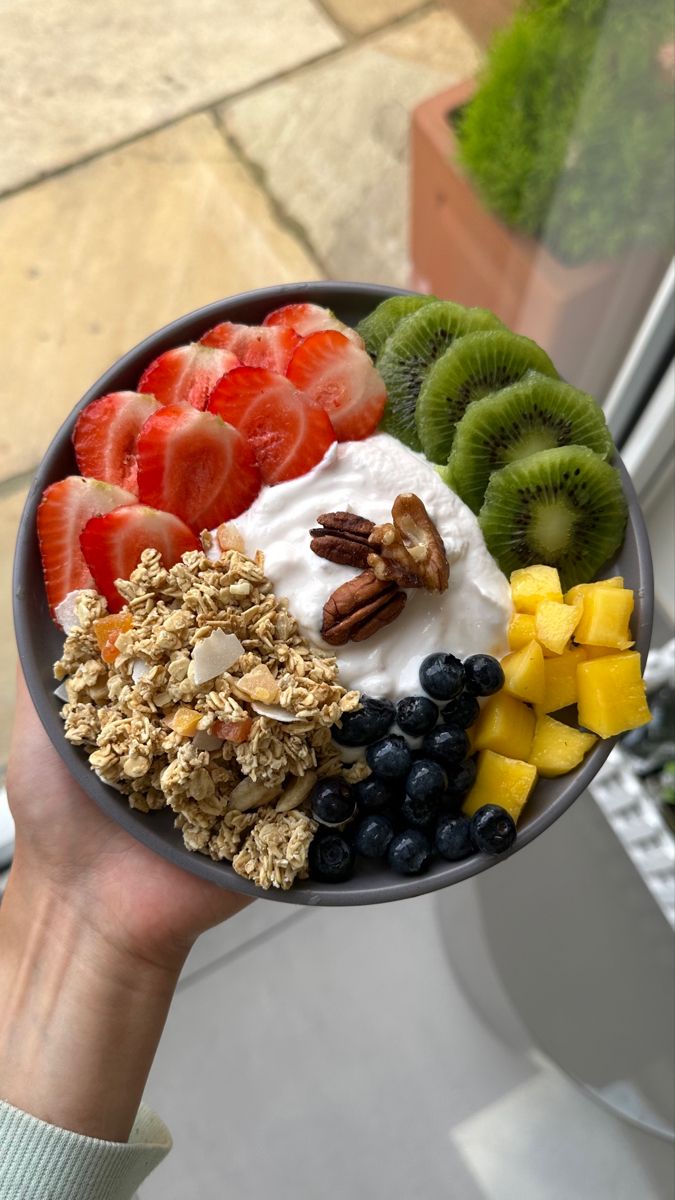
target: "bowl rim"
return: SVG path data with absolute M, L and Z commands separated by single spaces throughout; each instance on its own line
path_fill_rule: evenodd
M 453 885 L 510 859 L 552 825 L 586 789 L 615 745 L 617 738 L 598 741 L 579 768 L 565 777 L 568 785 L 520 831 L 512 849 L 502 856 L 474 855 L 461 861 L 437 864 L 435 871 L 408 878 L 390 873 L 369 883 L 362 875 L 338 885 L 307 880 L 296 883 L 288 891 L 272 888 L 267 891 L 236 874 L 228 861 L 215 861 L 172 841 L 153 823 L 153 814 L 139 814 L 130 808 L 125 797 L 98 779 L 81 750 L 65 740 L 58 704 L 42 683 L 34 637 L 23 600 L 34 569 L 36 540 L 35 515 L 52 459 L 69 439 L 77 414 L 92 400 L 114 389 L 116 379 L 127 370 L 146 364 L 167 348 L 186 342 L 184 331 L 230 319 L 232 310 L 245 304 L 267 305 L 271 308 L 286 303 L 309 302 L 339 307 L 339 300 L 370 299 L 375 304 L 392 296 L 421 294 L 410 290 L 378 284 L 326 280 L 275 285 L 240 293 L 209 303 L 167 323 L 119 357 L 87 390 L 59 427 L 36 469 L 20 519 L 13 562 L 12 592 L 15 632 L 20 661 L 31 698 L 49 738 L 72 776 L 102 811 L 143 844 L 181 868 L 235 892 L 278 902 L 342 907 L 412 898 Z M 635 643 L 644 663 L 649 646 L 653 619 L 654 592 L 652 559 L 645 522 L 631 478 L 617 452 L 614 462 L 620 473 L 636 550 L 640 617 Z

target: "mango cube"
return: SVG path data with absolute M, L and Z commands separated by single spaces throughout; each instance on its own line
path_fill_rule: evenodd
M 535 766 L 543 777 L 553 777 L 567 773 L 580 764 L 586 754 L 597 741 L 596 736 L 570 727 L 546 715 L 540 715 L 537 720 L 534 737 L 529 757 L 529 761 Z
M 535 714 L 527 705 L 515 699 L 503 690 L 489 698 L 481 710 L 480 716 L 470 731 L 471 751 L 488 749 L 515 759 L 527 760 L 529 753 L 535 728 Z
M 578 707 L 579 723 L 603 738 L 608 738 L 647 723 L 651 718 L 641 673 L 640 656 L 637 651 L 626 651 L 581 663 L 577 669 Z
M 582 604 L 571 605 L 545 600 L 538 605 L 534 618 L 535 622 L 535 636 L 541 645 L 556 654 L 561 654 L 567 645 L 581 618 L 582 612 Z
M 593 583 L 583 583 L 574 586 L 565 593 L 564 601 L 568 604 L 575 604 L 582 599 L 584 594 L 590 589 L 601 587 L 624 588 L 624 581 L 623 577 L 612 577 L 607 579 L 597 581 Z
M 613 655 L 617 652 L 615 648 L 584 645 L 583 648 L 587 660 Z
M 534 765 L 507 757 L 487 749 L 479 755 L 476 779 L 461 809 L 466 816 L 470 817 L 485 804 L 495 804 L 507 809 L 516 824 L 521 812 L 531 793 L 537 779 L 537 770 Z
M 545 682 L 543 650 L 537 641 L 531 641 L 521 649 L 506 656 L 501 662 L 505 677 L 504 690 L 517 699 L 536 704 L 542 704 L 544 697 Z
M 547 658 L 544 662 L 544 698 L 542 704 L 537 706 L 540 713 L 554 712 L 577 702 L 577 668 L 580 663 L 586 661 L 588 651 L 585 647 L 574 647 L 553 658 Z
M 511 617 L 507 631 L 508 642 L 510 650 L 515 651 L 520 649 L 531 641 L 535 639 L 535 620 L 534 615 L 515 612 Z
M 583 596 L 583 611 L 575 632 L 576 643 L 595 645 L 625 650 L 634 644 L 630 637 L 629 624 L 634 605 L 634 594 L 632 590 L 619 588 L 598 586 L 588 590 Z
M 559 602 L 563 599 L 559 575 L 556 568 L 543 565 L 537 565 L 516 570 L 511 574 L 510 581 L 513 604 L 517 611 L 523 613 L 534 613 L 539 603 L 543 600 L 551 600 Z

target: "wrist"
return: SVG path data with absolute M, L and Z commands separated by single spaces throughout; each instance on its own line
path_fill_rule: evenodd
M 142 957 L 131 948 L 100 930 L 70 897 L 55 895 L 46 882 L 38 886 L 19 860 L 13 870 L 0 911 L 0 1097 L 53 1124 L 109 1140 L 124 1141 L 128 1137 L 180 971 L 180 962 L 158 962 Z

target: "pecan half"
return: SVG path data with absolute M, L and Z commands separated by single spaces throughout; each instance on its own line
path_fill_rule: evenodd
M 368 537 L 373 551 L 368 555 L 368 565 L 380 581 L 391 580 L 404 587 L 422 587 L 428 590 L 442 592 L 448 588 L 449 566 L 443 542 L 423 503 L 414 493 L 404 493 L 397 496 L 392 507 L 393 522 L 374 527 Z
M 367 568 L 367 560 L 370 549 L 368 541 L 369 534 L 373 528 L 373 522 L 355 514 L 344 512 L 321 514 L 317 519 L 320 527 L 309 530 L 311 539 L 310 547 L 315 554 L 334 563 L 356 567 L 362 569 Z
M 324 606 L 323 613 L 322 636 L 330 645 L 343 645 L 350 641 L 364 641 L 397 618 L 404 608 L 407 597 L 393 581 L 380 581 L 371 571 L 366 571 L 335 590 Z

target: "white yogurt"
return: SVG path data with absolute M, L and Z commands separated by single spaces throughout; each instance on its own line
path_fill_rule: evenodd
M 393 623 L 367 641 L 330 649 L 337 656 L 342 684 L 376 696 L 386 696 L 394 700 L 419 691 L 418 669 L 424 655 L 441 650 L 463 657 L 480 651 L 501 656 L 507 651 L 506 626 L 512 609 L 508 583 L 487 550 L 475 515 L 443 482 L 428 461 L 385 433 L 361 441 L 333 445 L 320 464 L 308 474 L 273 487 L 264 487 L 250 508 L 235 521 L 250 556 L 259 548 L 265 554 L 265 569 L 278 596 L 285 596 L 307 640 L 327 646 L 320 636 L 323 607 L 331 592 L 356 574 L 354 569 L 320 559 L 310 549 L 309 531 L 321 513 L 349 510 L 379 523 L 391 520 L 391 506 L 399 492 L 412 491 L 421 498 L 443 538 L 450 563 L 449 589 L 442 595 L 410 589 L 405 610 Z

